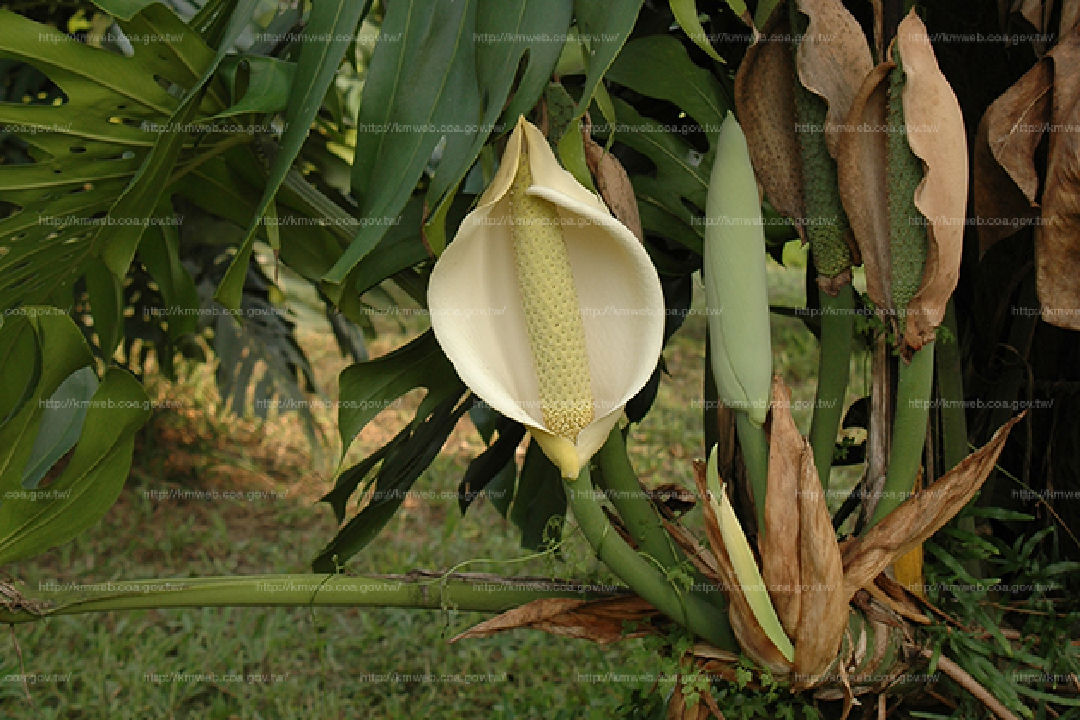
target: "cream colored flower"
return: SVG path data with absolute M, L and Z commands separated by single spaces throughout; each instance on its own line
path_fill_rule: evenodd
M 583 464 L 599 449 L 618 420 L 626 403 L 645 385 L 654 370 L 662 347 L 665 307 L 657 272 L 634 234 L 612 216 L 603 202 L 560 167 L 544 136 L 522 117 L 511 135 L 495 177 L 436 264 L 429 282 L 428 297 L 435 336 L 465 384 L 483 401 L 507 417 L 522 423 L 566 478 L 576 478 Z

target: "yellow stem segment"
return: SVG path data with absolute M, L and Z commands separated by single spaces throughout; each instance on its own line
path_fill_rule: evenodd
M 567 248 L 561 229 L 558 209 L 548 200 L 527 194 L 532 178 L 527 155 L 523 151 L 510 191 L 512 233 L 518 282 L 520 286 L 527 330 L 538 377 L 540 403 L 545 426 L 555 435 L 574 443 L 578 435 L 594 418 L 594 412 L 584 327 Z

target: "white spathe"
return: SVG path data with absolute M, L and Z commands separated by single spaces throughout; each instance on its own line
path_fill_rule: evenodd
M 600 448 L 621 415 L 625 404 L 646 384 L 656 366 L 662 348 L 665 306 L 657 271 L 635 235 L 611 215 L 605 204 L 560 166 L 542 133 L 522 117 L 511 135 L 495 177 L 435 265 L 429 281 L 428 298 L 434 335 L 464 383 L 483 401 L 507 417 L 522 423 L 566 478 L 576 478 L 582 465 Z M 579 433 L 576 444 L 552 434 L 543 422 L 537 377 L 516 274 L 509 192 L 525 143 L 533 181 L 527 193 L 552 203 L 558 210 L 583 320 L 594 404 L 594 420 Z

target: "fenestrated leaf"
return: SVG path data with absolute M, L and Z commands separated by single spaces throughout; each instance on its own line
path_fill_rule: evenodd
M 80 436 L 88 409 L 88 405 L 99 385 L 97 376 L 90 367 L 82 367 L 64 380 L 47 401 L 40 419 L 40 427 L 34 442 L 30 457 L 23 471 L 23 488 L 36 488 L 48 470 L 75 445 Z
M 349 278 L 355 292 L 362 294 L 386 279 L 399 272 L 415 265 L 431 256 L 420 237 L 420 228 L 422 221 L 422 203 L 420 197 L 414 197 L 405 207 L 398 222 L 390 228 L 376 246 L 357 264 Z
M 168 118 L 162 131 L 158 133 L 148 154 L 130 182 L 123 190 L 108 211 L 105 224 L 99 227 L 92 243 L 101 247 L 101 257 L 111 272 L 118 278 L 122 278 L 126 273 L 146 226 L 142 221 L 149 216 L 157 205 L 189 134 L 182 129 L 196 116 L 213 76 L 226 53 L 250 22 L 258 0 L 238 0 L 218 43 L 219 47 L 207 65 L 202 68 L 196 82 L 186 89 L 180 103 Z M 151 13 L 146 13 L 139 18 L 147 23 L 144 31 L 159 32 Z
M 380 448 L 370 454 L 360 462 L 340 473 L 335 482 L 333 489 L 319 500 L 328 503 L 332 508 L 339 523 L 344 521 L 347 511 L 348 500 L 360 485 L 370 475 L 372 470 L 393 450 L 409 439 L 413 428 L 412 424 L 407 424 L 397 435 Z
M 222 64 L 222 71 L 226 71 L 226 65 L 233 65 L 232 74 L 236 81 L 231 89 L 234 100 L 233 104 L 213 116 L 200 120 L 205 123 L 246 113 L 275 113 L 287 108 L 297 69 L 297 64 L 273 57 L 255 56 L 242 56 L 234 59 L 230 58 Z
M 92 258 L 87 263 L 85 279 L 94 325 L 94 330 L 97 335 L 102 357 L 107 359 L 111 357 L 119 341 L 123 328 L 123 301 L 120 282 L 104 263 L 96 258 Z
M 700 225 L 694 225 L 695 214 L 683 202 L 684 198 L 703 212 L 708 178 L 706 160 L 683 139 L 665 131 L 659 123 L 642 116 L 628 103 L 616 97 L 615 104 L 620 124 L 630 127 L 627 131 L 618 134 L 618 141 L 649 158 L 655 166 L 655 174 L 632 174 L 631 179 L 637 195 L 644 228 L 666 236 L 664 229 L 669 217 L 695 232 L 700 237 L 703 230 Z
M 59 477 L 44 490 L 29 491 L 26 497 L 17 494 L 5 500 L 0 507 L 0 565 L 36 554 L 71 539 L 98 521 L 116 500 L 129 471 L 134 443 L 133 434 L 149 418 L 148 398 L 139 382 L 124 370 L 113 368 L 107 371 L 91 402 L 79 441 L 69 462 Z
M 521 529 L 521 546 L 527 549 L 536 550 L 546 549 L 559 542 L 566 513 L 567 502 L 560 471 L 547 457 L 536 442 L 530 442 L 519 477 L 517 488 L 510 514 L 510 520 Z
M 325 0 L 312 4 L 312 11 L 304 30 L 304 37 L 285 115 L 286 127 L 270 169 L 265 188 L 236 255 L 216 295 L 216 299 L 228 308 L 235 309 L 239 306 L 244 280 L 251 255 L 255 232 L 308 135 L 311 126 L 344 54 L 351 43 L 355 29 L 370 5 L 370 0 Z
M 0 427 L 0 499 L 3 492 L 21 487 L 23 472 L 31 456 L 41 417 L 44 411 L 43 401 L 51 396 L 65 379 L 80 368 L 92 364 L 92 355 L 81 332 L 68 316 L 53 308 L 39 307 L 27 307 L 24 315 L 36 336 L 41 349 L 42 367 L 29 401 L 24 403 L 19 411 Z M 25 362 L 25 358 L 9 355 L 4 362 Z M 16 366 L 11 371 L 13 376 L 25 375 L 26 371 Z M 0 368 L 5 379 L 8 374 L 8 365 Z M 18 325 L 11 320 L 12 329 Z
M 0 385 L 0 429 L 31 400 L 41 376 L 43 360 L 42 349 L 36 332 L 27 317 L 23 315 L 6 316 L 0 328 L 0 367 L 4 380 Z
M 164 134 L 153 131 L 165 124 L 181 103 L 168 89 L 169 84 L 181 89 L 193 87 L 215 54 L 167 8 L 154 4 L 122 26 L 132 39 L 133 56 L 127 57 L 79 43 L 56 30 L 1 9 L 0 57 L 30 64 L 49 77 L 63 92 L 62 104 L 0 103 L 0 123 L 33 129 L 19 135 L 27 144 L 34 163 L 0 166 L 0 199 L 14 204 L 18 209 L 0 223 L 0 308 L 39 301 L 68 286 L 83 273 L 85 260 L 102 252 L 106 238 L 101 221 L 147 159 L 151 148 Z M 201 111 L 217 110 L 221 88 L 212 83 Z M 129 230 L 140 229 L 147 213 L 137 208 Z
M 432 332 L 428 331 L 406 345 L 392 352 L 367 362 L 354 364 L 342 371 L 339 380 L 339 397 L 341 402 L 338 417 L 339 431 L 344 451 L 352 441 L 374 417 L 407 392 L 418 387 L 428 388 L 430 397 L 425 399 L 425 404 L 440 403 L 456 390 L 460 394 L 461 385 L 451 365 L 439 347 Z
M 171 225 L 157 225 L 148 229 L 140 242 L 138 253 L 140 259 L 160 290 L 167 317 L 167 333 L 173 341 L 184 335 L 195 332 L 198 324 L 199 297 L 194 281 L 181 262 L 179 255 L 179 240 L 176 227 Z
M 337 563 L 343 562 L 364 548 L 395 514 L 415 481 L 438 454 L 457 422 L 470 406 L 470 401 L 459 402 L 465 388 L 459 385 L 457 393 L 445 400 L 417 427 L 410 429 L 408 436 L 392 446 L 384 458 L 376 476 L 372 495 L 367 503 L 338 533 L 313 561 L 314 572 L 334 572 Z

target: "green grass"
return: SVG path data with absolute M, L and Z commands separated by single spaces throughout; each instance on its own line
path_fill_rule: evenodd
M 451 644 L 447 640 L 485 617 L 474 613 L 397 610 L 277 608 L 146 611 L 65 617 L 15 628 L 0 658 L 0 717 L 11 718 L 395 718 L 609 718 L 637 690 L 653 687 L 658 664 L 637 639 L 607 646 L 527 630 Z M 74 542 L 7 571 L 34 589 L 47 582 L 80 583 L 238 573 L 301 572 L 337 528 L 328 506 L 315 502 L 331 483 L 336 447 L 312 455 L 294 417 L 272 418 L 267 423 L 218 415 L 207 368 L 197 368 L 177 387 L 156 380 L 150 389 L 181 404 L 179 408 L 160 411 L 137 444 L 135 468 L 119 502 L 101 523 Z M 472 558 L 488 559 L 456 569 L 505 575 L 547 575 L 612 581 L 571 524 L 561 558 L 531 557 L 518 547 L 516 530 L 481 498 L 463 519 L 453 499 L 408 499 L 380 537 L 346 567 L 356 573 L 405 572 L 416 568 L 444 571 Z M 703 456 L 700 403 L 705 315 L 692 313 L 665 353 L 668 369 L 654 410 L 631 435 L 632 461 L 645 483 L 691 482 L 692 460 Z M 816 343 L 796 319 L 774 318 L 774 356 L 798 399 L 812 400 Z M 454 490 L 469 459 L 483 446 L 467 421 L 456 431 L 415 490 Z M 333 354 L 325 332 L 313 325 L 306 336 L 326 397 L 336 397 L 335 377 L 345 362 Z M 356 459 L 385 441 L 409 415 L 407 407 L 388 410 L 363 432 L 348 456 Z M 770 269 L 778 303 L 799 301 L 801 270 Z M 238 499 L 185 499 L 157 494 L 191 489 L 253 492 Z M 400 329 L 392 328 L 371 348 L 374 356 L 401 342 Z M 316 415 L 329 439 L 335 436 L 330 410 L 317 408 Z M 800 426 L 808 427 L 809 411 L 795 410 Z

